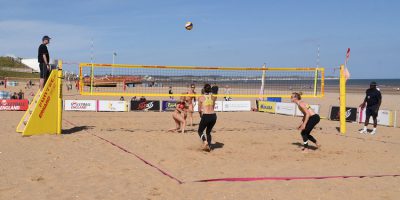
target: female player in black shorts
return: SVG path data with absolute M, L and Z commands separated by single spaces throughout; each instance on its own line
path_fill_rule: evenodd
M 211 84 L 205 84 L 203 90 L 204 94 L 198 99 L 198 110 L 201 117 L 201 119 L 198 130 L 198 133 L 203 142 L 203 149 L 207 151 L 211 151 L 212 150 L 211 145 L 211 133 L 212 129 L 216 123 L 217 118 L 216 114 L 214 110 L 215 102 L 217 98 L 216 96 L 213 96 L 212 89 L 210 85 Z M 204 133 L 204 130 L 206 130 L 206 133 Z
M 301 135 L 303 139 L 304 145 L 302 149 L 302 151 L 307 151 L 308 149 L 308 140 L 312 141 L 314 143 L 318 149 L 320 146 L 317 142 L 317 140 L 310 134 L 314 127 L 318 124 L 320 120 L 320 116 L 314 112 L 310 105 L 302 101 L 301 102 L 301 97 L 302 93 L 300 93 L 294 92 L 296 93 L 292 93 L 291 100 L 294 103 L 296 103 L 299 109 L 303 114 L 302 124 L 297 128 L 301 131 Z

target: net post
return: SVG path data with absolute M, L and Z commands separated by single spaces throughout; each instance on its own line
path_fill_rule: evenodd
M 83 64 L 81 63 L 79 63 L 79 76 L 78 85 L 79 93 L 82 94 L 83 88 L 83 79 L 82 72 Z
M 345 67 L 344 65 L 340 65 L 340 133 L 344 135 L 346 132 L 346 86 L 345 71 Z
M 321 72 L 321 95 L 323 98 L 324 94 L 325 80 L 325 72 L 324 68 L 320 68 Z
M 62 80 L 63 75 L 62 70 L 63 61 L 61 60 L 58 61 L 57 78 L 57 83 L 58 83 L 57 87 L 59 87 L 58 92 L 58 97 L 57 102 L 58 100 L 57 109 L 57 128 L 56 132 L 57 134 L 61 134 L 62 132 L 62 104 L 62 85 L 63 87 Z
M 262 72 L 261 83 L 261 87 L 259 93 L 259 98 L 257 99 L 262 100 L 266 97 L 264 97 L 265 83 L 266 69 L 267 71 L 266 64 L 265 62 L 262 67 L 263 68 Z
M 316 68 L 314 74 L 314 97 L 317 96 L 317 88 L 318 74 L 318 68 Z
M 91 67 L 91 76 L 90 83 L 91 81 L 90 88 L 90 93 L 93 94 L 93 90 L 94 78 L 94 65 L 92 62 Z

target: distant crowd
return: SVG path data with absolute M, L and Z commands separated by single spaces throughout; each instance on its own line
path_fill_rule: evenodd
M 24 91 L 23 93 L 21 89 L 18 93 L 16 92 L 15 92 L 11 95 L 10 99 L 20 99 L 20 100 L 24 99 Z

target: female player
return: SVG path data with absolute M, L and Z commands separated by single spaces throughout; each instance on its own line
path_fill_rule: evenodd
M 300 92 L 301 93 L 293 92 L 291 98 L 292 103 L 296 103 L 299 109 L 303 114 L 302 124 L 297 128 L 301 131 L 301 135 L 303 139 L 304 145 L 302 149 L 302 151 L 308 151 L 308 140 L 312 141 L 317 147 L 318 148 L 320 147 L 315 138 L 311 135 L 310 134 L 314 127 L 318 124 L 320 120 L 320 116 L 314 112 L 310 105 L 302 101 L 301 102 L 301 97 L 302 93 Z
M 195 85 L 191 83 L 189 91 L 188 90 L 187 94 L 192 94 L 192 95 L 184 97 L 185 100 L 188 108 L 189 119 L 190 121 L 190 126 L 193 126 L 193 120 L 194 106 L 194 102 L 196 102 L 196 98 Z
M 198 110 L 201 117 L 201 119 L 198 130 L 198 133 L 203 142 L 203 150 L 210 151 L 212 150 L 211 145 L 211 133 L 212 129 L 216 123 L 217 117 L 214 108 L 217 97 L 213 96 L 211 87 L 209 84 L 205 84 L 204 87 L 204 94 L 198 98 Z M 205 131 L 206 129 L 206 133 L 202 133 Z
M 177 131 L 179 132 L 180 130 L 183 134 L 184 133 L 186 124 L 187 110 L 185 105 L 185 101 L 179 101 L 181 102 L 177 102 L 175 111 L 174 112 L 172 116 L 175 122 L 176 128 L 168 130 L 168 132 Z

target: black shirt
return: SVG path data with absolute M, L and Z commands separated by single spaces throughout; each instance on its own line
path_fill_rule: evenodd
M 366 90 L 366 96 L 364 101 L 367 102 L 367 108 L 377 109 L 382 98 L 380 91 L 375 88 L 371 88 Z
M 45 54 L 47 59 L 48 64 L 49 62 L 49 53 L 46 45 L 45 44 L 41 44 L 38 49 L 38 62 L 41 63 L 45 63 L 44 59 L 43 58 L 43 54 Z
M 213 94 L 218 94 L 219 87 L 216 85 L 214 85 L 214 87 L 213 85 L 211 89 Z
M 23 99 L 24 93 L 20 92 L 18 94 L 18 99 Z

